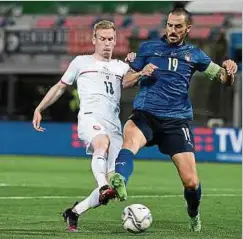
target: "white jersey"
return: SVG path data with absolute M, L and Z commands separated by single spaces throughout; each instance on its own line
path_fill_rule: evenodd
M 129 68 L 129 65 L 119 60 L 113 59 L 108 62 L 104 61 L 100 61 L 96 59 L 93 55 L 83 55 L 81 56 L 77 56 L 70 64 L 67 70 L 64 74 L 61 80 L 64 84 L 72 85 L 76 80 L 77 84 L 77 88 L 80 101 L 80 108 L 79 115 L 93 113 L 98 116 L 111 122 L 116 125 L 120 123 L 119 116 L 120 110 L 121 82 L 123 77 L 127 72 Z

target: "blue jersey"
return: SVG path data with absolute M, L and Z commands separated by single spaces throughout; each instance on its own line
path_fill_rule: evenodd
M 131 68 L 136 71 L 141 71 L 147 64 L 151 63 L 159 67 L 153 72 L 152 76 L 142 78 L 140 84 L 140 90 L 136 96 L 134 102 L 134 109 L 143 110 L 161 118 L 171 118 L 192 119 L 193 115 L 192 106 L 188 95 L 188 91 L 192 75 L 196 70 L 204 72 L 212 60 L 201 50 L 193 45 L 187 44 L 178 45 L 168 44 L 164 36 L 162 39 L 143 42 L 140 47 L 134 62 L 130 63 Z

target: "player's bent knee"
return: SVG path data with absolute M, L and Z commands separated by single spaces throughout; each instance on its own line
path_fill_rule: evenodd
M 110 140 L 108 136 L 106 135 L 99 135 L 95 137 L 92 141 L 92 143 L 91 143 L 95 153 L 100 153 L 107 152 L 109 148 L 110 144 Z
M 131 137 L 133 138 L 125 138 L 124 141 L 124 145 L 130 146 L 139 145 L 139 140 L 136 140 L 138 139 Z
M 199 182 L 197 177 L 195 177 L 191 176 L 193 177 L 188 177 L 185 179 L 183 179 L 183 184 L 185 188 L 192 190 L 196 190 L 198 188 Z

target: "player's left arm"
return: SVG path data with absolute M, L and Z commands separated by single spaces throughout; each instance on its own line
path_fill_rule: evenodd
M 223 84 L 229 85 L 233 85 L 234 81 L 234 78 L 237 71 L 237 65 L 234 61 L 229 59 L 229 60 L 224 61 L 222 64 L 222 66 L 220 66 L 211 61 L 210 63 L 204 72 L 206 76 L 207 76 L 211 79 L 216 79 L 220 81 Z

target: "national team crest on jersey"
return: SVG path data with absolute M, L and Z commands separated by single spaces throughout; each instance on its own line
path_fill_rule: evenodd
M 191 55 L 188 53 L 186 53 L 185 56 L 185 60 L 188 62 L 192 61 L 191 60 Z
M 93 125 L 93 129 L 96 130 L 101 130 L 100 126 L 96 125 Z

